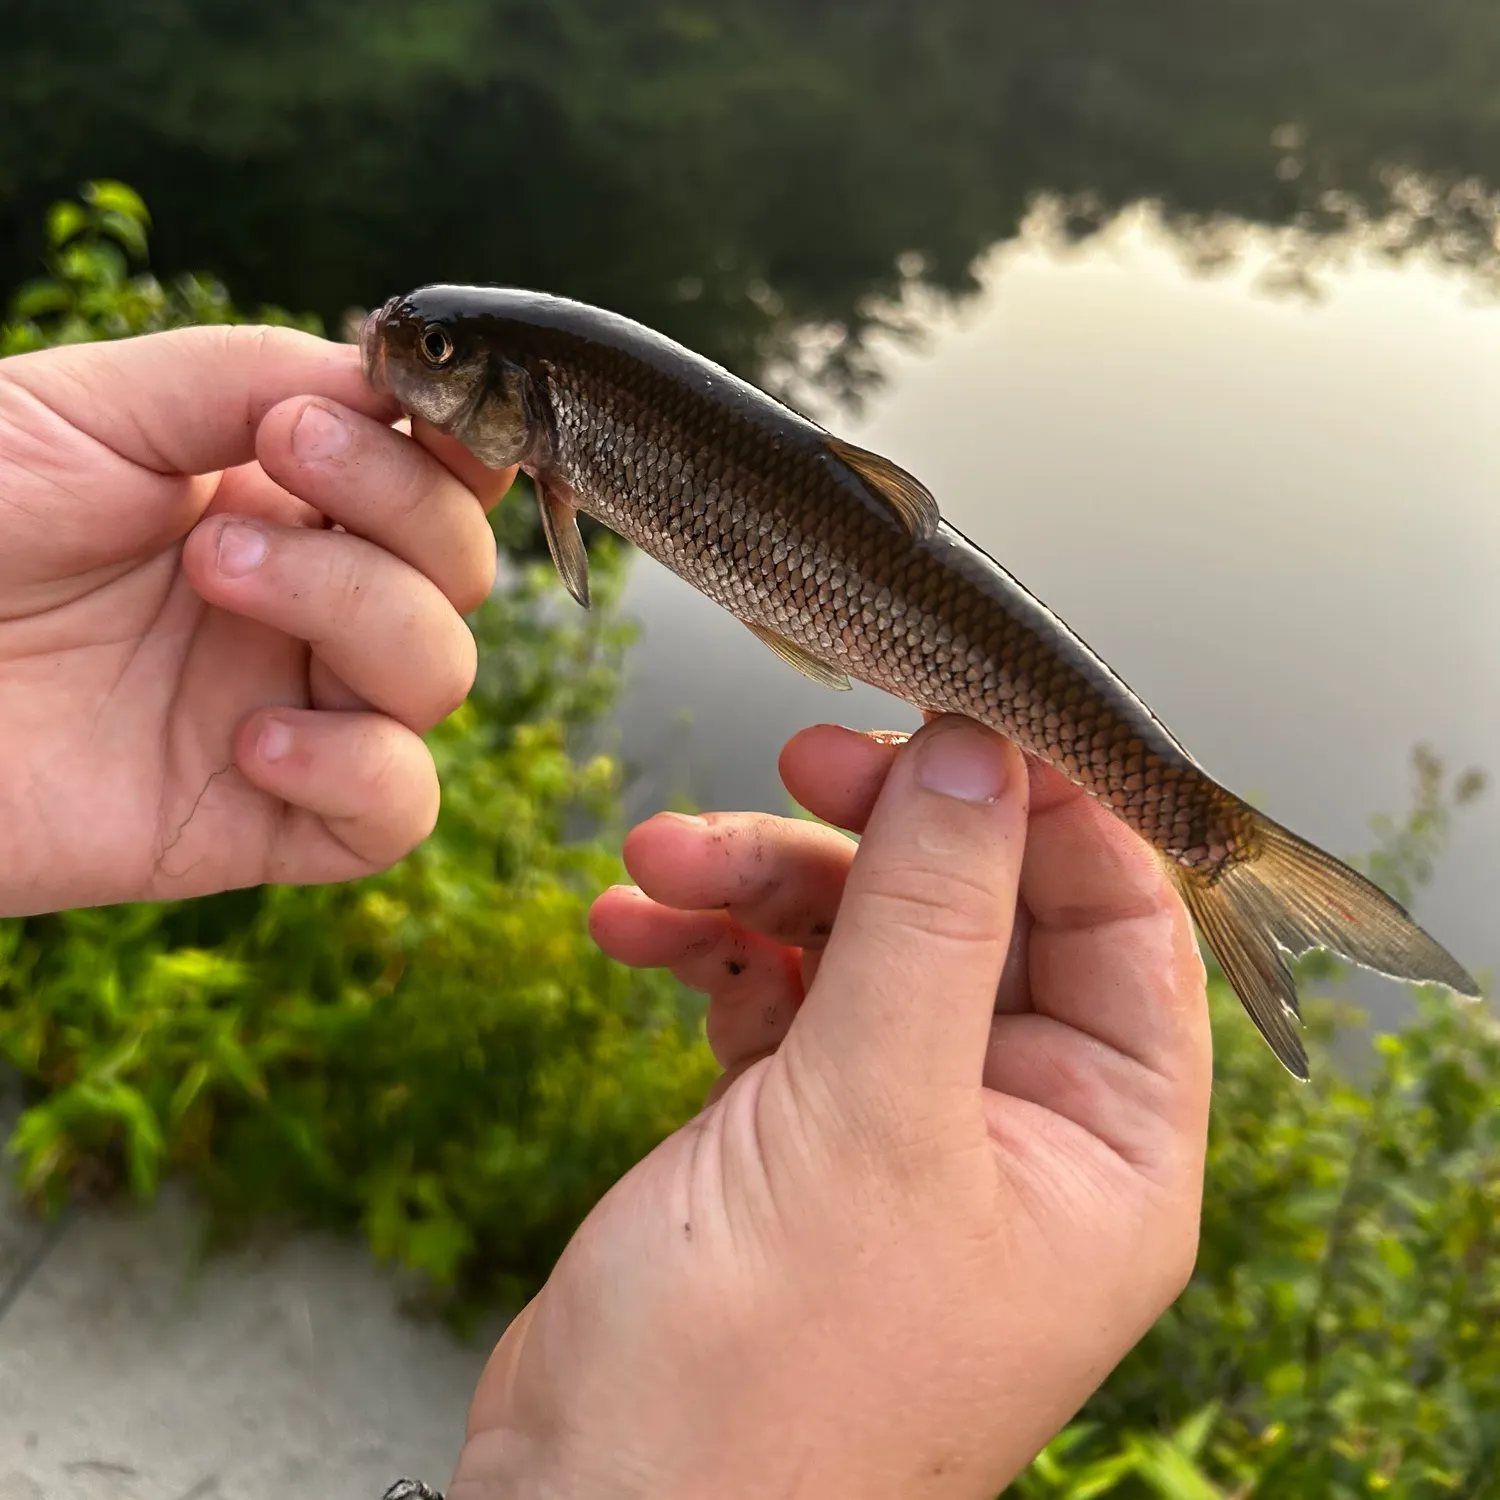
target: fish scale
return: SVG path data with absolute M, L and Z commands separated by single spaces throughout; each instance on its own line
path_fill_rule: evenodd
M 728 430 L 716 411 L 701 412 L 656 371 L 631 374 L 614 361 L 589 370 L 563 352 L 534 356 L 529 370 L 547 393 L 560 437 L 558 470 L 583 511 L 627 538 L 741 620 L 760 624 L 834 663 L 850 675 L 929 710 L 963 714 L 991 725 L 1089 790 L 1146 839 L 1181 863 L 1208 872 L 1250 853 L 1252 828 L 1235 801 L 1202 774 L 1184 775 L 1179 747 L 1149 748 L 1161 727 L 1143 712 L 1113 712 L 1099 701 L 1100 688 L 1119 686 L 1113 675 L 1066 663 L 1007 611 L 1008 595 L 1021 587 L 947 524 L 929 542 L 903 551 L 899 524 L 866 505 L 850 505 L 846 484 L 783 441 L 770 465 L 755 464 L 759 433 Z M 718 428 L 714 450 L 692 443 L 695 422 Z M 978 566 L 959 572 L 949 558 L 960 549 Z
M 1474 979 L 1389 896 L 1356 871 L 1281 826 L 1213 779 L 1103 660 L 997 562 L 950 525 L 922 483 L 880 456 L 844 442 L 746 382 L 650 329 L 601 309 L 520 289 L 431 286 L 391 300 L 360 331 L 368 380 L 496 468 L 518 463 L 535 481 L 549 546 L 565 584 L 587 603 L 587 559 L 575 519 L 581 511 L 616 531 L 749 626 L 784 659 L 831 687 L 859 679 L 925 710 L 964 715 L 994 728 L 1086 790 L 1156 850 L 1227 977 L 1275 1053 L 1298 1078 L 1308 1075 L 1290 956 L 1320 947 L 1389 976 L 1477 995 Z

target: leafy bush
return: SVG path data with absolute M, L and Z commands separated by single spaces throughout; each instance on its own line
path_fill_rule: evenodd
M 213 275 L 184 273 L 165 286 L 147 270 L 131 275 L 130 261 L 146 261 L 151 216 L 138 195 L 124 183 L 101 181 L 83 185 L 80 200 L 54 203 L 46 218 L 43 262 L 46 274 L 23 284 L 11 297 L 7 320 L 0 328 L 0 357 L 65 344 L 144 334 L 183 326 L 253 322 L 294 326 L 316 334 L 324 331 L 317 316 L 295 316 L 278 307 L 262 306 L 249 316 L 236 309 L 223 285 Z
M 608 708 L 626 635 L 611 608 L 622 576 L 622 554 L 606 542 L 594 546 L 595 609 L 551 612 L 557 591 L 541 569 L 525 568 L 476 615 L 484 671 L 470 702 L 430 737 L 445 788 L 437 834 L 391 873 L 328 889 L 264 888 L 196 902 L 83 911 L 0 924 L 0 1057 L 22 1071 L 30 1103 L 10 1141 L 25 1192 L 52 1208 L 73 1191 L 125 1185 L 146 1199 L 170 1170 L 187 1174 L 205 1193 L 221 1230 L 277 1218 L 360 1229 L 378 1255 L 417 1272 L 447 1300 L 521 1295 L 543 1277 L 568 1234 L 609 1184 L 699 1105 L 713 1073 L 696 1010 L 669 979 L 631 973 L 608 962 L 586 937 L 586 904 L 600 887 L 619 878 L 616 764 L 572 749 Z M 128 271 L 126 255 L 144 250 L 145 212 L 122 186 L 99 183 L 49 216 L 49 278 L 22 288 L 0 340 L 7 351 L 241 317 L 211 277 L 183 277 L 169 287 Z M 565 836 L 584 817 L 604 830 L 590 842 Z

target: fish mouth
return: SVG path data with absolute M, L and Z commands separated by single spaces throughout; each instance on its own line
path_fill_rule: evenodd
M 393 299 L 386 303 L 378 310 L 367 315 L 361 323 L 358 340 L 364 377 L 372 389 L 379 394 L 389 394 L 391 389 L 386 369 L 386 358 L 384 341 L 381 335 L 381 325 L 392 304 Z

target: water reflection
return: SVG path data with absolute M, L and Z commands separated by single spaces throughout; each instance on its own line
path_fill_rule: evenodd
M 840 430 L 913 468 L 935 490 L 947 514 L 1062 614 L 1146 698 L 1209 769 L 1318 842 L 1341 852 L 1367 848 L 1369 814 L 1407 805 L 1411 746 L 1424 739 L 1454 768 L 1500 763 L 1500 428 L 1500 313 L 1434 267 L 1357 261 L 1326 278 L 1321 301 L 1270 296 L 1260 285 L 1271 247 L 1255 241 L 1242 268 L 1211 280 L 1187 274 L 1149 216 L 1137 215 L 1101 240 L 1060 259 L 1029 233 L 990 258 L 984 295 L 960 318 L 939 318 L 924 349 L 885 351 L 890 385 Z M 706 806 L 785 807 L 774 758 L 786 735 L 819 719 L 897 727 L 916 723 L 913 712 L 872 689 L 830 695 L 787 670 L 738 624 L 644 557 L 636 562 L 625 605 L 644 625 L 621 718 L 626 757 L 648 769 L 635 790 L 633 813 L 649 812 L 686 790 Z M 1471 967 L 1500 963 L 1500 798 L 1490 796 L 1465 815 L 1421 913 Z M 1359 991 L 1389 1016 L 1403 995 L 1385 984 Z

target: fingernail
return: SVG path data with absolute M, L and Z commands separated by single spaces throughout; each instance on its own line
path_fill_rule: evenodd
M 975 724 L 957 724 L 928 737 L 919 735 L 916 741 L 917 758 L 916 779 L 921 786 L 940 795 L 971 803 L 991 803 L 1003 793 L 1008 776 L 1008 760 L 1004 740 Z
M 285 758 L 291 752 L 293 737 L 292 729 L 283 721 L 271 718 L 263 727 L 258 738 L 257 753 L 262 760 L 269 763 L 275 763 Z
M 304 462 L 322 461 L 335 457 L 347 449 L 351 440 L 351 433 L 347 424 L 327 408 L 316 404 L 309 404 L 303 410 L 291 433 L 291 445 L 294 456 Z
M 701 816 L 671 811 L 660 813 L 661 817 L 695 829 L 705 828 L 709 826 L 707 820 Z
M 230 577 L 240 577 L 251 573 L 261 565 L 267 555 L 268 543 L 265 533 L 258 527 L 240 522 L 226 524 L 220 531 L 217 550 L 217 566 L 221 574 Z

